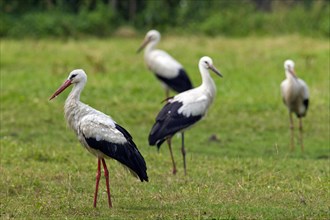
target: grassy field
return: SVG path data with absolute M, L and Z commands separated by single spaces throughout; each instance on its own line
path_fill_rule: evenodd
M 292 36 L 261 38 L 252 37 L 241 39 L 165 36 L 159 47 L 168 51 L 184 65 L 195 86 L 201 81 L 197 66 L 199 58 L 204 55 L 212 57 L 215 65 L 225 78 L 213 77 L 217 86 L 217 96 L 206 118 L 186 133 L 188 175 L 184 177 L 180 149 L 180 137 L 173 138 L 174 155 L 179 169 L 176 176 L 171 175 L 171 163 L 167 145 L 162 146 L 159 152 L 153 147 L 148 146 L 147 137 L 156 115 L 162 106 L 164 91 L 151 73 L 145 67 L 142 54 L 135 54 L 143 36 L 137 38 L 87 39 L 78 41 L 42 40 L 1 40 L 1 128 L 0 133 L 1 155 L 0 177 L 1 219 L 83 219 L 87 218 L 114 219 L 330 219 L 329 136 L 329 40 L 315 39 Z M 92 208 L 97 160 L 81 147 L 73 132 L 66 125 L 63 114 L 63 105 L 69 90 L 50 103 L 48 98 L 66 78 L 71 70 L 82 67 L 88 74 L 88 82 L 81 97 L 82 101 L 110 115 L 120 124 L 129 130 L 147 163 L 149 183 L 141 183 L 130 175 L 116 161 L 108 161 L 113 202 L 113 209 L 107 209 L 105 182 L 102 175 L 97 209 Z M 297 74 L 309 84 L 311 96 L 310 108 L 305 122 L 305 153 L 301 152 L 298 144 L 294 152 L 290 152 L 288 115 L 280 96 L 279 86 L 284 77 L 283 61 L 289 57 L 295 61 Z M 213 134 L 217 137 L 216 141 L 209 139 Z

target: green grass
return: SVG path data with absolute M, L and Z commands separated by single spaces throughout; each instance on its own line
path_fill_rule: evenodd
M 171 163 L 168 149 L 165 144 L 159 151 L 147 144 L 148 133 L 160 108 L 164 92 L 152 74 L 148 72 L 143 62 L 143 55 L 135 52 L 143 38 L 84 39 L 79 41 L 39 40 L 1 40 L 1 125 L 0 136 L 1 152 L 0 183 L 1 219 L 45 218 L 72 219 L 96 218 L 107 219 L 111 217 L 118 219 L 330 219 L 329 169 L 329 41 L 293 36 L 258 38 L 254 37 L 239 39 L 165 36 L 159 47 L 167 50 L 185 66 L 194 84 L 198 85 L 201 81 L 197 66 L 199 58 L 204 55 L 212 57 L 215 65 L 223 74 L 224 78 L 213 77 L 218 88 L 216 100 L 211 107 L 206 118 L 186 133 L 188 176 L 183 175 L 179 138 L 173 138 L 174 154 L 179 170 L 176 176 L 171 175 Z M 105 182 L 102 176 L 98 206 L 95 210 L 92 206 L 97 160 L 81 147 L 73 132 L 66 126 L 63 115 L 63 106 L 68 90 L 49 103 L 49 97 L 75 68 L 82 68 L 87 72 L 89 79 L 81 98 L 86 103 L 110 115 L 120 124 L 129 130 L 147 163 L 150 183 L 141 183 L 124 170 L 117 162 L 108 161 L 114 208 L 107 209 Z M 287 111 L 281 100 L 279 86 L 284 77 L 283 61 L 288 58 L 295 60 L 297 74 L 309 84 L 311 96 L 311 105 L 307 116 L 304 120 L 305 132 L 305 153 L 301 152 L 298 145 L 293 153 L 289 149 L 289 132 Z M 219 141 L 209 141 L 210 135 L 216 135 Z

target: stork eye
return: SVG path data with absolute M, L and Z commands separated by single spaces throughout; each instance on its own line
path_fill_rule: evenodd
M 77 76 L 77 74 L 72 74 L 70 78 L 71 80 Z

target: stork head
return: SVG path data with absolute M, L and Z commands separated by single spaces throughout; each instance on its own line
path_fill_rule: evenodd
M 87 76 L 83 69 L 75 69 L 77 70 L 73 70 L 69 75 L 67 79 L 54 93 L 50 98 L 49 100 L 50 100 L 56 97 L 68 87 L 73 84 L 81 84 L 85 85 L 85 84 L 87 80 Z
M 295 65 L 293 61 L 291 60 L 286 60 L 284 63 L 284 65 L 285 71 L 292 75 L 294 78 L 298 78 L 297 77 L 294 70 L 294 65 Z
M 201 58 L 199 62 L 199 66 L 204 69 L 211 70 L 218 75 L 218 76 L 223 77 L 219 70 L 217 70 L 213 64 L 213 62 L 211 58 L 207 56 L 205 56 Z
M 157 44 L 160 40 L 161 36 L 159 32 L 156 30 L 152 30 L 148 31 L 145 37 L 143 42 L 140 47 L 139 47 L 137 51 L 138 53 L 147 45 L 152 42 L 155 44 Z

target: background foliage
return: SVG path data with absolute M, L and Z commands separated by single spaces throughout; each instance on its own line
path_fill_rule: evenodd
M 94 0 L 28 0 L 24 1 L 14 0 L 1 0 L 0 36 L 20 38 L 27 36 L 36 38 L 45 37 L 81 37 L 87 35 L 102 37 L 114 35 L 119 27 L 123 26 L 144 32 L 151 28 L 156 28 L 163 32 L 172 31 L 183 33 L 232 36 L 263 35 L 276 35 L 298 33 L 305 35 L 319 37 L 329 37 L 329 0 L 288 0 L 284 1 L 276 0 L 235 0 L 231 1 L 225 0 L 140 0 L 104 0 L 100 1 Z

